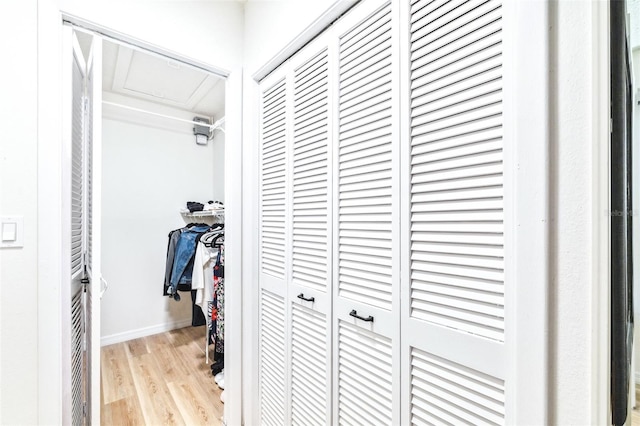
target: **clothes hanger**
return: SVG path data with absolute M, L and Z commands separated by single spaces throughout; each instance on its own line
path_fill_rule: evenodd
M 212 247 L 219 247 L 223 245 L 224 243 L 224 231 L 215 236 L 214 238 L 211 244 L 212 244 Z M 222 238 L 222 241 L 219 241 L 220 238 Z
M 207 247 L 211 247 L 212 245 L 213 240 L 221 235 L 221 234 L 224 235 L 224 230 L 220 229 L 210 231 L 206 233 L 201 236 L 200 241 L 201 242 Z

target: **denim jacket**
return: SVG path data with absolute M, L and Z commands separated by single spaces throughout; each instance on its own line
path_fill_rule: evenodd
M 199 224 L 186 228 L 184 228 L 180 234 L 180 237 L 176 244 L 170 281 L 169 294 L 175 294 L 177 290 L 178 284 L 190 284 L 192 274 L 193 262 L 193 257 L 195 252 L 197 237 L 208 230 L 210 226 L 203 224 Z

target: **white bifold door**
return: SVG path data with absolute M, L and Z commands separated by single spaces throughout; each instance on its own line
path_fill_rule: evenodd
M 68 284 L 63 290 L 62 322 L 63 340 L 63 423 L 72 425 L 99 424 L 100 418 L 99 370 L 100 366 L 100 208 L 99 204 L 101 120 L 102 62 L 101 39 L 89 37 L 85 39 L 85 55 L 74 30 L 64 26 L 63 31 L 63 169 L 63 217 L 65 221 L 62 250 L 64 259 L 63 273 Z
M 434 2 L 426 0 L 412 0 L 409 8 L 408 75 L 408 122 L 402 171 L 403 177 L 403 271 L 402 348 L 403 356 L 402 377 L 407 395 L 404 408 L 413 424 L 503 424 L 505 420 L 505 381 L 508 365 L 505 353 L 504 207 L 503 172 L 503 78 L 502 9 L 500 1 Z
M 508 361 L 505 354 L 504 216 L 502 106 L 502 9 L 500 1 L 363 0 L 306 46 L 260 82 L 261 103 L 260 164 L 260 421 L 266 425 L 301 424 L 388 425 L 411 424 L 504 424 Z
M 330 420 L 331 301 L 331 204 L 331 159 L 330 92 L 329 51 L 326 37 L 320 37 L 262 84 L 261 180 L 260 311 L 261 410 L 263 423 L 275 425 L 294 423 L 327 424 Z

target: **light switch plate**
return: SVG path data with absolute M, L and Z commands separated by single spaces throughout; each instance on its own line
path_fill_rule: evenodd
M 4 222 L 3 224 L 2 222 L 2 227 L 1 240 L 4 242 L 13 242 L 16 240 L 16 236 L 17 224 L 14 222 Z
M 2 216 L 0 219 L 0 248 L 10 248 L 23 247 L 24 228 L 23 225 L 23 216 Z

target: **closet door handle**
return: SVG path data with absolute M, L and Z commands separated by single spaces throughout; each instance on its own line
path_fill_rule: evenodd
M 314 302 L 315 300 L 315 298 L 313 297 L 306 298 L 303 293 L 301 293 L 296 297 L 298 298 L 305 301 L 310 302 Z
M 361 320 L 367 322 L 372 322 L 374 321 L 374 317 L 370 315 L 371 316 L 365 317 L 367 318 L 358 315 L 356 310 L 354 309 L 348 314 L 353 317 Z

